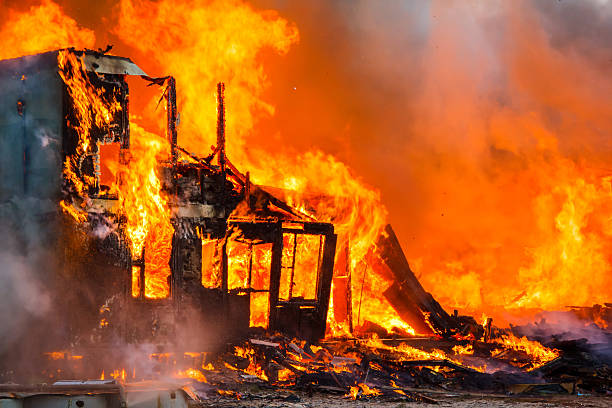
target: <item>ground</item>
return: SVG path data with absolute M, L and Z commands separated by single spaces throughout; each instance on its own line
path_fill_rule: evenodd
M 271 392 L 262 394 L 245 395 L 242 400 L 234 400 L 224 397 L 219 399 L 213 398 L 209 401 L 202 404 L 201 407 L 295 408 L 328 408 L 332 407 L 347 408 L 372 408 L 376 407 L 395 408 L 404 408 L 436 406 L 420 402 L 382 401 L 376 399 L 355 401 L 339 395 L 319 394 L 308 395 L 300 392 Z M 531 408 L 556 407 L 581 407 L 604 408 L 612 407 L 612 396 L 536 396 L 528 397 L 493 395 L 462 394 L 433 392 L 422 392 L 425 396 L 435 399 L 440 407 L 457 407 L 461 408 L 484 407 Z

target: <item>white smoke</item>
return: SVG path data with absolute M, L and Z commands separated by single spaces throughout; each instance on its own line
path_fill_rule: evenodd
M 0 297 L 2 301 L 2 307 L 0 307 L 0 324 L 2 328 L 0 332 L 0 353 L 4 352 L 16 342 L 31 326 L 36 319 L 44 317 L 51 309 L 51 296 L 40 280 L 42 270 L 35 265 L 36 255 L 22 253 L 20 246 L 14 239 L 14 235 L 2 230 L 4 240 L 2 250 L 0 250 Z

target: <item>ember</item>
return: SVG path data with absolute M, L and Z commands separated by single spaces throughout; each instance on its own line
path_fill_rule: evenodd
M 362 398 L 366 398 L 369 396 L 377 396 L 381 394 L 379 390 L 371 388 L 365 384 L 359 384 L 355 386 L 351 386 L 348 396 L 354 400 Z

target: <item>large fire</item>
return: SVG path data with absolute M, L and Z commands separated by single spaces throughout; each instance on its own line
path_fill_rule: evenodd
M 130 243 L 132 257 L 138 259 L 144 255 L 145 280 L 144 285 L 144 297 L 152 299 L 168 298 L 170 292 L 169 283 L 170 269 L 169 265 L 173 230 L 170 220 L 170 211 L 167 200 L 161 190 L 161 184 L 157 170 L 158 160 L 167 158 L 169 153 L 169 146 L 166 140 L 148 132 L 136 125 L 132 124 L 133 142 L 131 146 L 132 157 L 127 165 L 119 167 L 117 177 L 118 183 L 115 187 L 118 193 L 120 207 L 125 214 L 127 219 L 125 231 Z M 133 270 L 133 295 L 134 288 L 140 285 Z
M 62 51 L 58 56 L 59 74 L 66 85 L 74 106 L 76 114 L 76 121 L 74 125 L 78 138 L 76 150 L 72 156 L 66 158 L 64 165 L 64 174 L 67 181 L 80 197 L 87 196 L 87 189 L 95 185 L 95 179 L 86 175 L 80 175 L 78 169 L 80 161 L 91 152 L 91 140 L 90 133 L 94 124 L 99 127 L 107 127 L 112 119 L 112 115 L 122 108 L 116 100 L 106 100 L 101 91 L 93 87 L 86 77 L 82 61 L 70 52 Z
M 508 306 L 515 309 L 561 309 L 569 303 L 586 306 L 612 297 L 610 205 L 612 194 L 609 172 L 589 165 L 589 157 L 580 157 L 579 146 L 572 146 L 573 156 L 558 141 L 554 131 L 566 132 L 610 115 L 608 106 L 595 112 L 579 106 L 592 102 L 588 92 L 593 83 L 548 98 L 549 106 L 572 111 L 578 119 L 555 129 L 542 115 L 537 104 L 521 101 L 520 106 L 481 106 L 478 93 L 459 95 L 457 76 L 471 79 L 460 61 L 443 61 L 437 46 L 427 50 L 426 61 L 436 67 L 427 71 L 421 118 L 413 126 L 426 139 L 447 140 L 465 131 L 468 151 L 486 155 L 488 162 L 475 164 L 464 155 L 444 160 L 450 150 L 437 151 L 437 144 L 422 142 L 422 158 L 411 149 L 405 158 L 423 171 L 422 190 L 431 213 L 405 214 L 406 219 L 415 222 L 414 230 L 400 222 L 404 236 L 418 235 L 422 243 L 403 243 L 426 288 L 448 306 L 476 312 L 491 306 Z M 254 184 L 281 187 L 288 203 L 321 221 L 333 222 L 339 235 L 337 258 L 346 257 L 344 268 L 336 268 L 334 286 L 348 281 L 353 309 L 351 325 L 334 304 L 328 319 L 330 335 L 348 334 L 350 325 L 356 330 L 368 320 L 385 328 L 415 334 L 409 322 L 403 321 L 382 295 L 392 280 L 377 268 L 375 243 L 389 217 L 380 194 L 336 156 L 315 149 L 299 154 L 283 148 L 264 149 L 275 136 L 261 132 L 259 121 L 274 114 L 274 100 L 268 101 L 266 91 L 271 80 L 266 74 L 268 65 L 278 63 L 277 54 L 286 55 L 300 40 L 297 27 L 275 11 L 259 11 L 243 1 L 158 1 L 120 0 L 116 6 L 117 20 L 97 36 L 119 42 L 117 50 L 134 56 L 147 72 L 171 73 L 176 79 L 181 116 L 179 143 L 200 156 L 208 155 L 215 136 L 215 84 L 222 80 L 227 86 L 228 114 L 228 154 L 238 167 L 250 169 Z M 133 269 L 133 295 L 142 284 L 146 298 L 159 299 L 169 297 L 169 259 L 173 231 L 169 201 L 162 193 L 156 162 L 169 156 L 163 123 L 150 113 L 158 98 L 142 106 L 134 105 L 132 157 L 121 163 L 106 163 L 116 174 L 114 189 L 127 222 L 125 229 L 133 259 L 143 261 Z M 50 0 L 24 11 L 9 10 L 8 21 L 1 29 L 0 59 L 69 46 L 94 47 L 95 35 Z M 537 56 L 527 49 L 523 35 L 518 35 L 513 55 L 507 57 L 512 79 L 543 100 L 545 91 L 525 74 L 529 69 L 528 55 L 550 68 L 550 61 L 562 63 L 576 79 L 586 78 L 581 63 L 551 52 L 540 32 L 530 27 L 536 45 L 552 55 Z M 96 108 L 92 111 L 79 109 L 80 155 L 89 151 L 87 135 L 92 121 L 101 127 L 118 108 L 112 101 L 99 101 L 99 95 L 79 81 L 79 61 L 71 61 L 72 74 L 64 79 L 73 98 Z M 267 285 L 261 272 L 269 262 L 269 248 L 236 245 L 229 240 L 229 270 L 243 271 L 246 263 L 256 264 L 251 277 L 231 273 L 230 286 L 239 288 L 247 277 L 263 288 Z M 455 46 L 452 30 L 433 24 L 431 44 L 439 40 L 445 51 Z M 266 326 L 267 300 L 254 295 L 251 325 Z M 520 33 L 518 9 L 508 6 L 510 29 Z M 84 186 L 75 181 L 72 162 L 65 163 L 66 176 L 82 194 Z M 61 205 L 82 221 L 82 215 L 69 202 Z M 468 121 L 480 118 L 480 109 L 493 111 L 484 122 Z M 312 287 L 297 287 L 297 296 L 307 296 Z M 216 251 L 218 242 L 203 243 L 203 249 Z M 203 281 L 204 285 L 216 284 L 213 271 Z M 445 69 L 455 64 L 460 72 L 450 75 Z M 317 243 L 303 242 L 300 248 L 318 248 Z M 559 78 L 551 78 L 544 83 L 554 88 Z M 141 267 L 145 267 L 145 282 L 139 282 Z M 434 6 L 443 21 L 449 16 Z M 306 130 L 292 137 L 309 138 Z M 61 54 L 60 66 L 64 65 L 68 54 Z M 492 144 L 480 145 L 476 142 L 493 139 Z M 432 104 L 432 97 L 449 97 Z M 310 281 L 306 274 L 297 280 Z

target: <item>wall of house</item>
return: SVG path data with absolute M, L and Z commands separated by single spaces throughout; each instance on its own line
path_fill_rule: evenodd
M 0 204 L 6 212 L 7 202 L 28 197 L 37 199 L 38 203 L 31 211 L 43 213 L 56 211 L 61 189 L 63 113 L 63 84 L 57 72 L 57 51 L 15 59 L 0 61 Z

